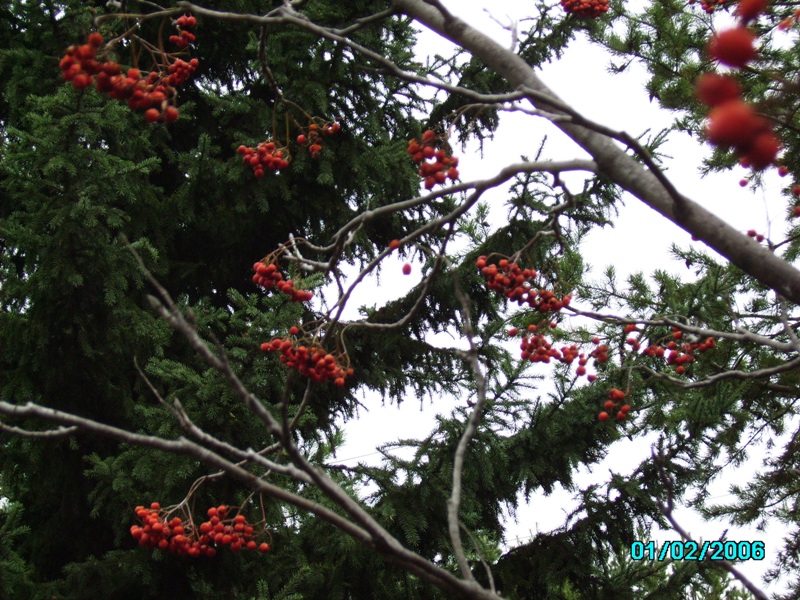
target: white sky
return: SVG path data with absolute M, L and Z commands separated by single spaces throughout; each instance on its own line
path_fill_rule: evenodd
M 587 117 L 605 125 L 639 135 L 649 128 L 655 133 L 670 124 L 675 114 L 667 113 L 648 100 L 643 69 L 634 65 L 621 75 L 607 75 L 608 54 L 583 42 L 572 44 L 563 58 L 539 71 L 541 78 L 556 94 Z M 710 150 L 689 137 L 673 134 L 663 151 L 676 158 L 668 162 L 668 175 L 680 191 L 741 230 L 755 229 L 765 234 L 774 220 L 773 236 L 779 239 L 785 228 L 785 201 L 779 193 L 781 181 L 773 169 L 766 177 L 767 191 L 754 194 L 737 183 L 748 171 L 740 168 L 731 173 L 699 178 L 698 167 Z M 632 271 L 652 272 L 656 267 L 678 274 L 688 273 L 684 265 L 671 259 L 668 250 L 673 241 L 684 247 L 690 243 L 690 236 L 631 196 L 627 198 L 614 227 L 592 232 L 584 246 L 584 254 L 598 278 L 607 264 L 615 265 L 620 282 Z M 346 444 L 337 454 L 337 462 L 378 464 L 380 460 L 376 447 L 399 438 L 424 437 L 433 427 L 436 414 L 448 414 L 460 400 L 443 398 L 432 404 L 425 399 L 421 411 L 419 399 L 409 397 L 401 407 L 383 406 L 380 397 L 368 396 L 361 399 L 370 410 L 346 426 Z M 586 154 L 545 121 L 528 116 L 503 114 L 495 140 L 487 143 L 483 159 L 476 150 L 456 153 L 460 158 L 459 170 L 466 181 L 492 174 L 524 153 L 533 155 L 543 134 L 548 134 L 548 159 L 586 158 Z M 766 560 L 741 563 L 739 569 L 769 593 L 784 591 L 782 586 L 765 587 L 759 578 L 772 564 L 783 529 L 773 526 L 762 532 L 733 528 L 722 522 L 707 524 L 691 511 L 678 510 L 678 521 L 696 538 L 715 539 L 729 528 L 728 540 L 761 540 L 766 542 Z M 547 531 L 562 524 L 568 508 L 576 505 L 563 489 L 549 496 L 534 495 L 530 505 L 519 510 L 516 521 L 507 521 L 507 543 L 511 547 L 528 540 L 536 531 Z M 529 4 L 512 0 L 462 1 L 444 0 L 448 8 L 502 44 L 509 45 L 511 35 L 484 14 L 483 6 L 490 6 L 494 17 L 503 23 L 529 16 L 521 13 Z M 418 265 L 409 277 L 400 276 L 401 261 L 386 261 L 380 286 L 369 280 L 351 301 L 352 319 L 359 304 L 403 296 L 419 279 Z M 612 449 L 607 460 L 595 467 L 596 479 L 607 480 L 609 470 L 619 473 L 631 472 L 650 450 L 647 442 L 620 441 Z M 753 462 L 711 485 L 711 496 L 720 501 L 731 500 L 728 486 L 753 472 Z M 420 47 L 447 55 L 450 44 L 426 32 L 420 38 Z M 679 539 L 675 532 L 651 532 L 656 541 Z M 504 196 L 502 189 L 486 195 L 501 207 Z M 586 472 L 577 479 L 582 487 L 594 479 Z

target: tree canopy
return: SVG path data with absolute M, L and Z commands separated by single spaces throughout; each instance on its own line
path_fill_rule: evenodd
M 791 598 L 800 593 L 797 422 L 800 276 L 797 268 L 800 177 L 796 27 L 800 11 L 793 3 L 569 0 L 529 3 L 529 19 L 508 25 L 510 49 L 461 20 L 456 4 L 430 0 L 247 0 L 198 3 L 13 1 L 0 4 L 0 531 L 0 596 L 12 598 L 282 598 L 767 598 L 735 565 L 764 555 L 764 544 L 691 538 L 674 515 L 681 503 L 734 524 L 780 521 L 787 528 L 784 545 L 767 551 Z M 612 53 L 609 82 L 636 62 L 648 70 L 645 93 L 675 115 L 672 129 L 648 139 L 589 120 L 545 86 L 535 73 L 581 36 Z M 703 172 L 749 169 L 743 185 L 757 191 L 771 169 L 784 177 L 785 220 L 769 233 L 737 230 L 674 184 L 661 167 L 659 148 L 672 132 L 686 132 L 714 149 Z M 697 244 L 672 250 L 695 274 L 682 279 L 660 268 L 619 281 L 611 264 L 601 279 L 589 272 L 581 243 L 591 231 L 614 226 L 625 191 L 692 235 Z M 405 439 L 387 427 L 382 464 L 349 466 L 336 461 L 346 422 L 369 409 L 358 401 L 365 389 L 398 406 L 456 396 L 460 404 L 421 439 Z M 503 512 L 560 486 L 574 493 L 581 505 L 560 526 L 508 551 L 503 544 Z M 529 123 L 519 160 L 478 181 L 458 164 L 466 143 L 490 152 L 497 126 L 508 113 L 524 114 Z M 656 439 L 631 476 L 610 474 L 605 484 L 580 487 L 575 477 L 624 439 Z M 757 440 L 774 446 L 759 475 L 738 485 L 734 503 L 719 506 L 705 492 L 710 481 L 747 457 Z M 359 295 L 361 282 L 376 275 L 418 278 L 411 292 L 391 302 Z M 552 161 L 535 126 L 549 121 L 590 156 Z M 452 56 L 423 55 L 414 45 L 422 27 L 457 45 Z M 504 223 L 490 224 L 486 193 L 507 189 Z M 649 543 L 654 527 L 672 528 L 683 543 L 664 547 Z M 580 191 L 563 181 L 572 172 L 586 176 Z M 451 333 L 451 347 L 431 342 L 432 333 Z M 384 265 L 390 255 L 406 262 L 397 274 Z M 360 318 L 343 316 L 355 304 Z

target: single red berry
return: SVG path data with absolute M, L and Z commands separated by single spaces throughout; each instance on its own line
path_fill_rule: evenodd
M 609 413 L 604 411 L 601 411 L 598 415 L 598 420 L 602 422 L 608 421 L 610 417 Z
M 98 32 L 93 32 L 89 34 L 89 35 L 87 40 L 91 46 L 98 47 L 102 45 L 103 41 L 103 36 Z
M 788 175 L 789 171 L 788 167 L 784 165 L 780 165 L 778 169 L 778 173 L 780 177 L 784 177 Z
M 299 328 L 296 326 L 291 326 L 289 330 L 290 335 L 297 335 L 299 332 Z
M 780 141 L 776 135 L 770 131 L 759 133 L 751 143 L 746 152 L 745 157 L 753 170 L 762 170 L 772 164 L 775 160 L 781 148 Z
M 758 116 L 750 105 L 740 100 L 731 100 L 713 108 L 709 114 L 709 120 L 705 130 L 708 140 L 713 144 L 723 146 L 732 146 L 746 150 L 758 134 L 769 130 L 769 124 L 762 118 Z
M 397 239 L 392 239 L 389 244 L 389 248 L 393 250 L 399 248 L 400 246 L 400 241 Z
M 507 332 L 509 337 L 515 337 L 518 333 L 518 329 L 514 327 L 512 327 Z
M 741 88 L 737 81 L 728 75 L 721 75 L 714 73 L 705 73 L 698 78 L 695 87 L 695 92 L 699 100 L 703 103 L 711 107 L 717 106 L 731 100 L 739 99 L 741 95 Z
M 411 265 L 409 263 L 405 263 L 402 268 L 402 271 L 404 275 L 408 275 L 411 273 L 412 269 Z
M 748 180 L 744 178 L 739 181 L 739 185 L 742 187 L 744 187 L 748 184 Z
M 261 543 L 258 548 L 259 550 L 260 551 L 264 553 L 268 552 L 270 549 L 270 548 L 269 544 L 265 543 Z
M 628 413 L 631 409 L 631 406 L 627 404 L 625 404 L 620 407 L 620 412 Z
M 796 217 L 800 217 L 800 206 L 795 206 L 793 209 L 793 215 L 796 219 Z
M 160 118 L 160 114 L 158 110 L 154 108 L 151 108 L 144 112 L 144 117 L 145 121 L 149 123 L 153 123 L 157 122 Z
M 755 57 L 756 53 L 754 42 L 756 37 L 754 33 L 742 26 L 722 31 L 713 37 L 708 45 L 708 52 L 710 56 L 725 65 L 737 68 L 742 68 Z
M 173 106 L 168 106 L 164 112 L 164 120 L 168 123 L 173 123 L 178 120 L 179 116 L 179 110 Z
M 792 195 L 796 196 L 800 196 L 800 185 L 796 185 L 794 186 L 793 186 L 791 191 Z
M 297 143 L 300 145 L 305 145 L 307 141 L 307 139 L 305 135 L 301 134 L 297 136 Z
M 610 411 L 614 408 L 615 404 L 612 400 L 609 400 L 604 403 L 604 408 L 606 411 Z
M 757 234 L 756 230 L 752 229 L 751 229 L 747 231 L 747 235 L 750 237 L 755 237 Z
M 624 412 L 621 411 L 617 413 L 616 418 L 618 421 L 622 421 L 626 420 L 627 416 L 628 415 Z

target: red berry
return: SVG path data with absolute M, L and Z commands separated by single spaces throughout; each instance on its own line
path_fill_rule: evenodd
M 404 275 L 409 275 L 411 272 L 412 268 L 410 264 L 409 263 L 405 263 L 402 268 L 402 271 Z
M 400 241 L 397 239 L 392 239 L 389 244 L 389 248 L 393 250 L 399 248 L 400 246 Z
M 509 337 L 513 337 L 517 335 L 518 333 L 518 329 L 514 327 L 512 327 L 507 332 Z
M 775 160 L 781 148 L 780 141 L 773 132 L 768 131 L 757 135 L 748 148 L 744 156 L 748 161 L 753 170 L 761 170 L 772 164 Z
M 160 118 L 160 114 L 158 110 L 154 108 L 151 108 L 144 112 L 144 117 L 145 121 L 149 123 L 153 123 L 157 122 Z
M 755 34 L 744 27 L 739 27 L 722 31 L 713 37 L 708 46 L 709 55 L 724 65 L 739 68 L 743 67 L 755 57 L 756 51 L 754 46 Z
M 734 78 L 726 75 L 721 75 L 714 73 L 705 73 L 698 78 L 695 88 L 696 94 L 699 100 L 705 104 L 711 107 L 717 106 L 727 101 L 739 99 L 741 95 L 741 88 Z
M 260 551 L 265 553 L 269 551 L 271 549 L 270 548 L 269 544 L 265 543 L 261 543 L 258 548 L 259 550 Z
M 89 35 L 87 40 L 91 46 L 98 47 L 102 45 L 103 41 L 103 36 L 98 32 L 93 32 L 89 34 Z
M 744 178 L 739 181 L 739 185 L 742 187 L 744 187 L 748 184 L 748 180 L 745 178 Z
M 297 142 L 299 145 L 303 145 L 306 144 L 307 140 L 306 136 L 302 134 L 301 134 L 297 136 Z
M 618 421 L 622 421 L 626 420 L 627 416 L 627 413 L 621 411 L 617 413 L 616 418 Z
M 179 110 L 173 106 L 168 106 L 164 112 L 164 120 L 168 123 L 173 123 L 178 120 L 179 116 Z
M 796 217 L 800 217 L 800 206 L 795 206 L 793 209 L 793 216 Z
M 603 411 L 598 414 L 598 420 L 602 422 L 608 421 L 610 417 L 609 413 Z
M 733 146 L 745 150 L 752 142 L 758 134 L 769 130 L 769 125 L 765 120 L 757 115 L 751 106 L 740 100 L 731 100 L 713 108 L 709 114 L 709 121 L 706 127 L 706 135 L 712 144 L 723 146 Z
M 780 165 L 778 169 L 778 173 L 780 177 L 784 177 L 788 175 L 789 171 L 788 167 L 784 165 Z
M 747 235 L 750 237 L 755 237 L 757 234 L 756 230 L 752 229 L 751 229 L 747 231 Z
M 791 193 L 795 196 L 800 196 L 800 185 L 796 185 L 792 187 Z
M 735 13 L 738 14 L 744 24 L 745 24 L 752 20 L 756 19 L 759 15 L 763 13 L 767 6 L 769 0 L 740 0 Z

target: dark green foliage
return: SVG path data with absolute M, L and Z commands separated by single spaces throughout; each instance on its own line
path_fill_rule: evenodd
M 419 178 L 406 152 L 407 142 L 426 128 L 455 127 L 459 141 L 488 139 L 498 124 L 497 110 L 460 112 L 470 100 L 457 92 L 432 105 L 412 85 L 385 77 L 381 65 L 337 43 L 284 24 L 263 30 L 242 23 L 201 19 L 197 26 L 199 70 L 180 92 L 181 119 L 173 125 L 148 125 L 124 104 L 59 81 L 58 62 L 66 47 L 82 40 L 105 2 L 5 3 L 0 13 L 0 399 L 21 404 L 32 401 L 135 431 L 172 439 L 185 433 L 139 374 L 139 365 L 166 404 L 178 400 L 196 425 L 236 447 L 261 449 L 273 441 L 220 374 L 204 365 L 186 341 L 150 310 L 146 295 L 152 292 L 120 233 L 185 312 L 191 312 L 204 339 L 218 341 L 246 388 L 273 410 L 287 387 L 299 399 L 306 382 L 290 377 L 275 353 L 261 353 L 259 345 L 316 316 L 308 307 L 254 290 L 251 265 L 293 235 L 323 246 L 357 214 L 418 195 Z M 469 416 L 465 406 L 439 418 L 429 437 L 388 444 L 380 467 L 329 465 L 342 436 L 339 419 L 355 418 L 360 389 L 378 391 L 392 403 L 459 393 L 468 407 L 477 394 L 475 379 L 457 351 L 427 342 L 429 332 L 458 332 L 463 320 L 455 283 L 470 297 L 475 340 L 488 377 L 484 418 L 466 454 L 460 515 L 469 562 L 479 580 L 487 582 L 480 556 L 493 567 L 499 591 L 509 598 L 676 598 L 692 592 L 733 599 L 726 577 L 707 565 L 642 566 L 625 559 L 633 541 L 663 519 L 655 501 L 667 502 L 666 476 L 676 497 L 704 486 L 727 465 L 744 460 L 749 439 L 787 432 L 798 395 L 796 370 L 781 371 L 768 381 L 729 377 L 710 386 L 680 389 L 653 374 L 673 371 L 657 360 L 629 353 L 617 323 L 572 328 L 568 312 L 554 319 L 554 344 L 587 343 L 597 333 L 612 349 L 596 386 L 580 386 L 565 366 L 551 364 L 555 387 L 546 393 L 535 375 L 498 341 L 509 326 L 548 325 L 551 316 L 510 311 L 505 300 L 488 290 L 474 263 L 479 255 L 511 256 L 539 235 L 519 259 L 559 295 L 575 293 L 590 307 L 638 319 L 670 317 L 719 331 L 735 332 L 737 322 L 781 342 L 789 341 L 769 293 L 737 270 L 695 250 L 673 249 L 695 278 L 687 283 L 663 271 L 618 282 L 611 266 L 600 281 L 590 281 L 579 244 L 593 228 L 613 224 L 621 190 L 601 174 L 571 196 L 551 174 L 518 175 L 507 199 L 508 223 L 490 231 L 485 204 L 460 219 L 451 234 L 471 246 L 448 256 L 454 268 L 442 267 L 415 319 L 389 332 L 332 326 L 330 341 L 343 334 L 354 374 L 345 387 L 317 386 L 295 434 L 298 445 L 350 492 L 404 545 L 445 569 L 459 572 L 447 530 L 446 505 L 451 492 L 454 453 Z M 2 433 L 0 479 L 6 503 L 0 509 L 0 597 L 39 598 L 428 599 L 448 596 L 320 520 L 265 498 L 263 510 L 273 549 L 267 556 L 221 554 L 213 559 L 191 560 L 138 548 L 129 531 L 136 504 L 181 502 L 193 482 L 210 472 L 196 460 L 81 435 L 68 440 L 34 441 Z M 679 126 L 697 133 L 702 119 L 690 82 L 709 67 L 703 54 L 708 20 L 672 1 L 649 4 L 637 20 L 619 1 L 604 18 L 590 22 L 563 15 L 559 6 L 535 5 L 536 18 L 524 26 L 518 52 L 533 68 L 559 56 L 576 34 L 586 33 L 621 57 L 616 72 L 634 60 L 644 61 L 651 75 L 647 90 L 666 107 L 684 110 Z M 490 94 L 512 91 L 497 75 L 461 53 L 421 66 L 413 54 L 414 32 L 407 19 L 394 17 L 355 32 L 353 39 L 405 69 Z M 790 443 L 732 506 L 706 506 L 704 492 L 691 500 L 709 516 L 730 515 L 740 524 L 779 517 L 794 531 L 800 518 L 794 506 L 763 506 L 792 493 L 798 450 Z M 502 554 L 502 510 L 516 510 L 520 498 L 553 493 L 561 485 L 582 502 L 562 527 Z M 461 198 L 443 199 L 364 223 L 337 261 L 361 269 L 393 240 L 454 210 Z M 256 181 L 235 150 L 274 137 L 279 145 L 291 142 L 312 117 L 343 120 L 316 161 L 292 142 L 292 168 Z M 688 368 L 692 378 L 777 366 L 790 355 L 764 343 L 723 341 Z M 645 456 L 632 474 L 582 489 L 577 482 L 578 469 L 596 467 L 616 440 L 656 433 L 661 459 Z M 749 100 L 779 104 L 799 67 L 796 52 L 766 48 L 767 56 L 785 69 L 786 82 L 751 72 L 744 77 Z M 261 518 L 261 502 L 228 478 L 202 484 L 193 498 L 197 511 L 223 503 L 242 506 L 251 520 Z M 342 28 L 387 6 L 386 1 L 309 2 L 304 14 L 322 25 Z M 628 390 L 634 411 L 626 426 L 606 427 L 595 418 L 612 387 Z M 414 306 L 419 287 L 402 299 L 361 309 L 367 323 L 394 323 Z M 265 14 L 281 1 L 214 2 L 214 9 Z M 272 473 L 270 481 L 338 511 L 320 492 Z M 796 173 L 791 107 L 771 112 L 786 120 L 787 165 Z M 797 571 L 797 543 L 789 538 L 779 565 Z M 665 341 L 673 330 L 659 325 L 641 335 L 644 344 Z M 438 247 L 446 233 L 432 230 L 416 240 L 418 247 Z M 708 168 L 726 168 L 733 159 L 718 152 Z M 107 36 L 124 28 L 116 17 L 100 27 Z M 316 274 L 303 280 L 318 294 L 326 278 Z M 656 156 L 663 135 L 641 142 Z M 130 66 L 129 45 L 122 43 L 116 58 Z M 160 23 L 144 24 L 141 36 L 157 36 Z M 408 447 L 415 453 L 405 461 L 390 452 Z M 266 64 L 280 89 L 283 102 L 263 70 Z M 139 68 L 151 68 L 146 54 L 140 54 Z M 547 158 L 543 139 L 536 160 Z M 730 314 L 737 301 L 744 315 Z

